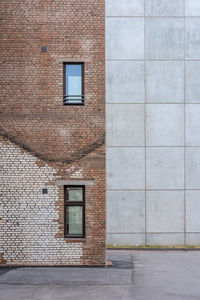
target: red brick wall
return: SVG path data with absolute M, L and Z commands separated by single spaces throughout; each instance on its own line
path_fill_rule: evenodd
M 74 171 L 82 169 L 82 175 L 77 175 L 81 180 L 94 180 L 95 185 L 86 190 L 86 239 L 82 242 L 84 251 L 81 264 L 104 264 L 105 260 L 105 171 L 104 162 L 105 158 L 104 135 L 105 130 L 104 59 L 104 0 L 27 0 L 15 1 L 0 0 L 0 7 L 0 75 L 1 88 L 0 93 L 0 112 L 1 124 L 0 133 L 4 140 L 9 140 L 15 146 L 37 158 L 39 168 L 46 164 L 57 170 L 56 178 L 65 179 L 75 178 Z M 63 61 L 74 61 L 85 62 L 85 106 L 63 106 Z M 55 202 L 55 210 L 59 210 L 59 229 L 55 239 L 63 239 L 63 188 L 59 187 L 59 200 Z M 41 47 L 47 47 L 47 52 L 42 54 Z M 56 184 L 52 180 L 51 184 Z

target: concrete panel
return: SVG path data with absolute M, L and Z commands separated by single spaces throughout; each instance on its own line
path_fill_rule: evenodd
M 187 233 L 186 236 L 186 245 L 200 246 L 200 233 Z
M 125 233 L 129 232 L 133 233 L 144 232 L 145 230 L 145 191 L 107 191 L 107 233 Z
M 123 246 L 131 246 L 144 245 L 145 243 L 145 234 L 133 234 L 129 233 L 131 234 L 107 234 L 107 244 Z
M 186 104 L 186 145 L 189 146 L 200 146 L 200 105 L 198 104 Z
M 194 148 L 186 148 L 186 188 L 189 189 L 200 189 L 200 179 L 199 181 L 200 175 L 200 148 L 196 147 Z
M 147 58 L 152 59 L 180 59 L 184 58 L 184 19 L 160 18 L 148 18 L 146 24 L 146 29 L 147 39 L 146 43 L 147 47 Z
M 186 90 L 186 100 L 184 101 L 191 103 L 200 103 L 200 75 L 199 77 L 200 71 L 200 62 L 198 61 L 187 61 L 186 64 L 186 84 L 185 82 Z
M 200 191 L 186 191 L 186 231 L 189 232 L 200 232 Z
M 184 189 L 184 148 L 166 148 L 158 147 L 156 148 L 147 148 L 147 159 L 146 164 L 147 172 L 146 170 L 147 188 L 150 189 Z
M 148 104 L 146 107 L 146 128 L 147 146 L 184 146 L 184 106 L 181 104 Z
M 120 61 L 116 62 L 106 61 L 106 98 L 107 103 L 133 103 L 137 102 L 141 103 L 144 102 L 144 62 L 124 62 Z
M 184 62 L 176 61 L 148 61 L 147 64 L 146 86 L 147 96 L 147 102 L 156 103 L 177 103 L 184 102 Z
M 107 189 L 144 189 L 145 185 L 145 149 L 141 147 L 135 148 L 116 147 L 112 148 L 107 148 Z
M 147 245 L 150 245 L 155 246 L 153 245 L 169 246 L 184 245 L 184 234 L 179 233 L 177 234 L 172 233 L 170 234 L 160 234 L 154 233 L 156 234 L 147 234 L 146 237 L 146 241 Z
M 144 18 L 107 18 L 106 23 L 106 58 L 115 60 L 122 59 L 144 59 Z
M 184 230 L 184 191 L 147 191 L 146 208 L 147 232 L 183 232 Z
M 146 0 L 146 16 L 183 16 L 184 14 L 184 0 Z
M 185 0 L 185 15 L 188 16 L 200 16 L 200 1 L 198 0 Z
M 186 34 L 185 32 L 186 40 L 186 54 L 185 52 L 186 57 L 191 59 L 194 58 L 200 58 L 200 19 L 198 18 L 188 18 L 190 19 L 186 19 L 185 28 Z
M 107 122 L 107 143 L 106 141 L 107 146 L 144 146 L 145 142 L 144 137 L 144 116 L 145 110 L 144 105 L 136 104 L 126 104 L 128 105 L 120 104 L 107 104 L 106 114 Z
M 107 0 L 105 1 L 106 7 L 106 16 L 144 16 L 144 0 L 122 0 L 124 1 L 118 0 Z

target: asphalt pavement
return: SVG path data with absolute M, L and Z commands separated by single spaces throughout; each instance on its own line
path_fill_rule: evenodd
M 112 300 L 118 299 L 129 300 L 163 300 L 167 299 L 178 300 L 190 300 L 196 299 L 200 300 L 200 251 L 169 251 L 163 250 L 159 251 L 125 250 L 109 250 L 107 253 L 108 260 L 113 261 L 113 267 L 92 268 L 52 267 L 42 267 L 4 268 L 0 268 L 0 300 L 62 300 L 66 299 L 79 300 Z

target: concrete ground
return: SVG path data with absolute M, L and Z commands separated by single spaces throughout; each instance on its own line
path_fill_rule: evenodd
M 0 268 L 0 300 L 62 300 L 66 299 L 87 300 L 119 299 L 154 300 L 177 299 L 185 300 L 200 299 L 200 251 L 124 251 L 113 250 L 108 252 L 108 259 L 113 261 L 115 267 L 97 268 L 33 268 Z

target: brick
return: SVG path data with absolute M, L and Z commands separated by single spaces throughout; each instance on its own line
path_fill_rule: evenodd
M 104 0 L 98 0 L 43 1 L 33 0 L 12 1 L 3 0 L 0 3 L 0 32 L 1 40 L 0 63 L 0 111 L 1 161 L 0 176 L 2 200 L 0 204 L 2 212 L 0 226 L 0 253 L 4 253 L 0 261 L 8 264 L 53 265 L 65 264 L 90 265 L 105 265 L 105 147 L 104 143 L 105 121 L 105 114 L 104 25 Z M 64 238 L 63 186 L 59 187 L 54 182 L 59 179 L 69 180 L 73 179 L 94 180 L 94 186 L 86 187 L 86 240 L 69 240 Z M 63 59 L 85 62 L 85 106 L 63 106 Z M 40 190 L 44 187 L 48 187 L 48 194 L 43 196 Z M 41 52 L 41 47 L 46 47 L 47 52 Z

